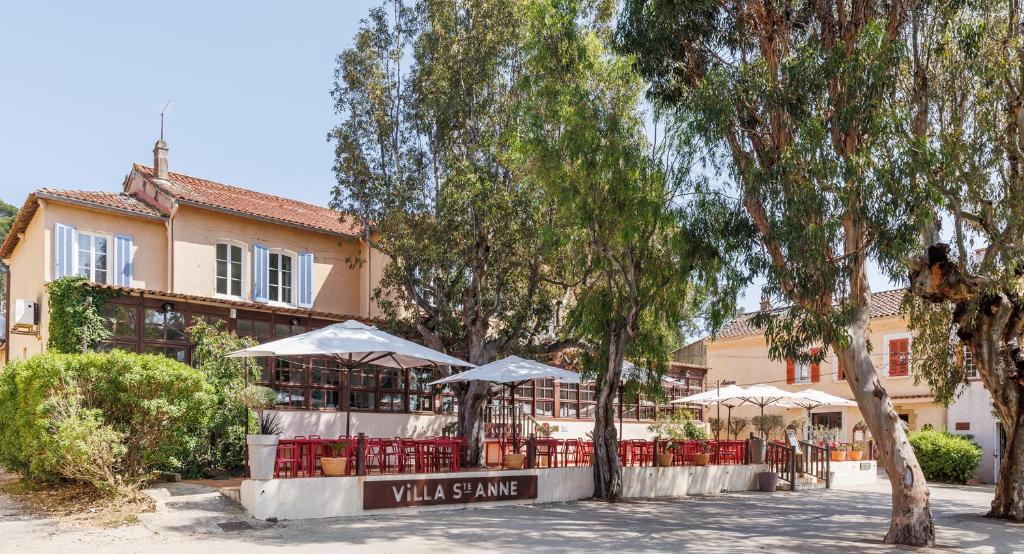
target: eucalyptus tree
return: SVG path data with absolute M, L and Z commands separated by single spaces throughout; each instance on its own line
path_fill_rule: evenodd
M 551 216 L 541 187 L 519 173 L 509 155 L 508 141 L 520 118 L 515 88 L 521 74 L 524 2 L 517 0 L 421 0 L 412 5 L 395 0 L 370 11 L 355 37 L 354 44 L 339 55 L 333 96 L 341 120 L 329 135 L 336 147 L 334 206 L 368 224 L 367 240 L 388 258 L 375 296 L 388 320 L 416 329 L 429 346 L 465 357 L 479 366 L 510 350 L 536 347 L 547 337 L 559 290 L 548 278 L 559 262 L 550 256 L 558 241 L 549 226 Z M 460 391 L 459 424 L 469 443 L 468 464 L 479 464 L 483 433 L 482 414 L 490 389 L 486 383 L 472 382 Z M 367 262 L 352 254 L 353 264 Z
M 939 399 L 949 402 L 970 383 L 964 356 L 969 356 L 991 398 L 1006 439 L 990 516 L 1024 520 L 1024 306 L 1021 277 L 1024 272 L 1024 102 L 1024 44 L 1020 3 L 985 0 L 979 2 L 929 4 L 914 16 L 913 75 L 927 78 L 908 79 L 908 98 L 914 99 L 917 164 L 913 176 L 935 196 L 935 223 L 949 222 L 943 233 L 939 224 L 925 228 L 922 254 L 911 260 L 911 288 L 918 301 L 911 305 L 910 319 L 917 334 L 914 343 L 915 372 L 928 380 Z
M 563 332 L 586 343 L 581 355 L 583 372 L 597 379 L 593 463 L 596 497 L 615 501 L 622 495 L 622 479 L 615 419 L 615 400 L 626 356 L 650 370 L 653 382 L 663 373 L 681 327 L 700 313 L 716 321 L 731 313 L 744 276 L 727 257 L 746 244 L 743 222 L 713 195 L 700 195 L 701 181 L 689 172 L 696 152 L 687 135 L 668 129 L 663 143 L 648 141 L 644 123 L 643 84 L 628 60 L 610 50 L 612 2 L 541 0 L 533 4 L 523 95 L 527 107 L 520 148 L 524 163 L 545 186 L 555 207 L 560 230 L 566 235 L 573 257 L 566 271 L 578 281 Z M 731 226 L 730 232 L 708 232 L 710 226 Z
M 782 316 L 760 316 L 773 359 L 823 359 L 827 348 L 812 356 L 807 349 L 817 343 L 835 350 L 892 484 L 892 516 L 886 542 L 924 546 L 935 541 L 927 484 L 891 399 L 881 383 L 870 356 L 869 331 L 871 300 L 867 266 L 872 259 L 891 276 L 901 275 L 900 262 L 913 246 L 920 223 L 912 206 L 922 190 L 901 177 L 900 165 L 910 162 L 897 154 L 906 131 L 895 84 L 907 54 L 905 35 L 910 2 L 877 0 L 762 2 L 627 0 L 619 25 L 622 49 L 636 56 L 638 69 L 651 83 L 650 97 L 692 119 L 695 132 L 717 148 L 712 161 L 724 170 L 721 187 L 736 191 L 740 204 L 756 228 L 759 251 L 749 262 L 767 278 L 763 293 L 791 306 Z

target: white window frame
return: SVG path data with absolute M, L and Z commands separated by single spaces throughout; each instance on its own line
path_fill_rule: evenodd
M 213 287 L 214 297 L 219 298 L 235 300 L 240 300 L 246 298 L 247 290 L 246 284 L 248 279 L 249 266 L 248 262 L 249 256 L 247 243 L 230 239 L 219 239 L 215 242 L 214 249 L 214 258 Z M 217 254 L 216 249 L 219 244 L 224 244 L 230 247 L 233 246 L 239 247 L 241 251 L 241 274 L 240 295 L 225 294 L 217 292 Z M 228 290 L 230 293 L 230 276 L 228 279 Z M 230 248 L 228 251 L 230 257 Z
M 883 336 L 884 344 L 883 360 L 884 368 L 883 377 L 891 379 L 905 379 L 913 376 L 914 372 L 912 356 L 913 337 L 913 333 L 896 333 Z M 889 365 L 890 355 L 890 341 L 900 339 L 908 339 L 908 357 L 907 364 L 908 368 L 907 375 L 903 376 L 892 376 Z
M 298 290 L 296 285 L 297 277 L 297 265 L 298 253 L 289 250 L 283 249 L 268 248 L 267 261 L 268 270 L 267 277 L 267 294 L 268 304 L 285 307 L 293 307 L 297 305 L 297 294 Z M 291 280 L 289 288 L 291 292 L 291 301 L 287 302 L 271 299 L 271 290 L 275 287 L 271 283 L 270 275 L 274 272 L 270 267 L 270 260 L 273 255 L 290 257 L 291 262 L 290 276 Z M 278 269 L 278 295 L 280 298 L 280 269 Z
M 80 275 L 80 264 L 79 259 L 81 238 L 83 234 L 90 236 L 92 241 L 90 248 L 90 270 L 91 274 L 86 276 L 90 282 L 108 284 L 112 283 L 112 274 L 114 251 L 114 234 L 86 229 L 75 228 L 73 242 L 74 251 L 72 260 L 74 267 L 70 275 Z M 96 268 L 96 254 L 94 238 L 99 237 L 106 239 L 106 253 L 105 274 L 106 278 L 102 281 L 95 280 Z
M 973 355 L 966 345 L 961 345 L 961 363 L 964 369 L 967 378 L 973 380 L 980 379 L 980 374 L 973 359 Z M 970 359 L 970 364 L 973 369 L 973 372 L 967 367 L 968 359 Z
M 813 376 L 812 375 L 811 364 L 807 362 L 800 362 L 794 361 L 794 384 L 808 384 L 812 383 Z M 806 378 L 802 375 L 805 370 L 806 372 Z

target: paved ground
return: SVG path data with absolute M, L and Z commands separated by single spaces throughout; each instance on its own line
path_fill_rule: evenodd
M 89 530 L 67 527 L 53 521 L 26 516 L 10 499 L 0 495 L 0 552 L 194 552 L 206 554 L 229 552 L 252 554 L 263 552 L 397 552 L 502 550 L 515 552 L 582 551 L 625 552 L 629 551 L 722 552 L 769 550 L 776 552 L 893 552 L 879 541 L 887 526 L 889 501 L 888 484 L 862 489 L 769 494 L 741 493 L 699 498 L 624 503 L 616 505 L 591 502 L 465 510 L 409 515 L 267 523 L 246 518 L 240 508 L 211 489 L 188 483 L 173 483 L 152 491 L 158 502 L 157 513 L 143 515 L 142 525 L 114 530 Z M 981 517 L 992 497 L 991 487 L 933 486 L 933 507 L 939 534 L 939 546 L 925 551 L 996 553 L 1024 552 L 1024 525 L 993 521 Z M 245 520 L 255 529 L 227 532 L 216 523 Z

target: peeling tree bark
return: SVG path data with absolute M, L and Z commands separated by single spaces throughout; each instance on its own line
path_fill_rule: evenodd
M 593 437 L 594 444 L 593 463 L 595 490 L 594 497 L 612 502 L 620 500 L 622 495 L 622 468 L 619 452 L 618 434 L 615 425 L 615 395 L 621 374 L 627 337 L 626 330 L 620 325 L 613 325 L 610 335 L 608 363 L 601 381 L 601 386 L 598 392 Z
M 1007 438 L 993 500 L 988 516 L 1024 521 L 1024 351 L 1021 344 L 1024 331 L 1024 300 L 1010 291 L 988 290 L 983 280 L 964 274 L 957 265 L 948 259 L 949 245 L 936 243 L 923 255 L 910 263 L 911 290 L 914 295 L 934 303 L 950 303 L 955 306 L 953 317 L 961 343 L 968 348 L 984 384 L 991 396 Z

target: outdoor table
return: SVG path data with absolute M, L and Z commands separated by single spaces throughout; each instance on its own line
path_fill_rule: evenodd
M 539 461 L 542 457 L 546 459 L 548 467 L 558 467 L 558 462 L 559 440 L 545 437 L 545 438 L 534 438 L 535 452 L 535 463 L 534 467 L 540 467 Z

